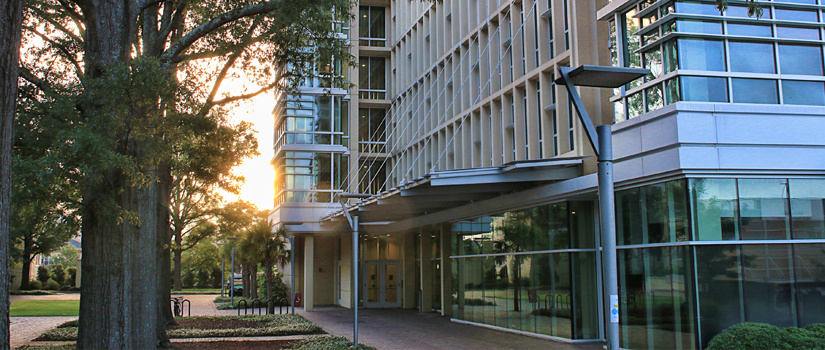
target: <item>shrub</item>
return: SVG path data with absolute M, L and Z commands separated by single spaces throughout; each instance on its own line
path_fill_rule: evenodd
M 29 290 L 41 290 L 43 287 L 42 283 L 40 281 L 36 280 L 33 280 L 29 281 Z
M 221 286 L 222 281 L 223 277 L 222 274 L 222 270 L 216 267 L 212 270 L 211 275 L 211 287 L 214 288 L 220 288 Z
M 36 341 L 70 341 L 77 340 L 78 327 L 63 327 L 61 328 L 55 328 L 48 331 L 42 334 L 34 340 Z
M 197 283 L 196 284 L 198 288 L 206 288 L 210 286 L 211 285 L 211 281 L 209 273 L 209 271 L 204 269 L 202 269 L 197 271 L 196 279 Z
M 344 337 L 336 336 L 324 335 L 322 336 L 315 336 L 309 337 L 298 342 L 293 346 L 292 350 L 339 350 L 352 349 L 353 343 Z M 353 349 L 371 350 L 376 348 L 360 344 Z
M 192 288 L 194 284 L 195 280 L 195 276 L 194 272 L 190 271 L 183 274 L 181 282 L 182 282 L 182 287 L 185 288 Z
M 735 325 L 723 331 L 714 337 L 708 344 L 708 349 L 718 350 L 780 349 L 825 349 L 825 333 L 821 332 L 825 328 L 825 324 L 811 325 L 805 328 L 798 328 L 794 327 L 782 328 L 763 323 L 752 323 L 748 322 Z
M 63 266 L 58 264 L 53 266 L 51 271 L 52 279 L 60 285 L 61 285 L 65 282 L 66 274 L 64 268 L 63 270 Z
M 39 266 L 37 270 L 37 280 L 44 284 L 50 279 L 50 275 L 48 269 L 44 266 Z
M 58 325 L 57 329 L 58 328 L 77 327 L 79 326 L 79 322 L 78 320 L 75 320 L 71 321 L 65 322 L 62 324 Z
M 67 277 L 65 283 L 66 286 L 73 287 L 76 285 L 76 275 L 77 269 L 74 267 L 70 267 L 66 269 L 67 275 Z
M 467 298 L 464 300 L 464 304 L 468 306 L 496 306 L 496 303 L 492 301 L 487 301 L 483 299 L 479 298 Z
M 47 290 L 60 290 L 60 284 L 56 281 L 52 279 L 49 279 L 43 288 Z

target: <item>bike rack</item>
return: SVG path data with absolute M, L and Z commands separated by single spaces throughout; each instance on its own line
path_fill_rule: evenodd
M 261 304 L 263 303 L 259 300 L 261 299 L 253 299 L 251 303 L 252 311 L 252 315 L 256 314 L 255 313 L 256 307 L 255 308 L 256 302 L 258 305 L 259 315 L 261 315 L 262 314 L 260 310 Z
M 280 304 L 279 309 L 279 314 L 283 314 L 283 307 L 287 306 L 287 312 L 289 312 L 289 306 L 288 301 L 286 298 L 282 298 L 279 304 Z
M 180 302 L 181 306 L 181 316 L 183 316 L 184 304 L 188 304 L 186 308 L 187 312 L 187 317 L 191 317 L 191 303 L 188 299 L 184 299 Z
M 238 316 L 240 316 L 241 308 L 240 306 L 242 302 L 245 306 L 244 309 L 244 315 L 247 315 L 248 313 L 248 309 L 249 305 L 247 301 L 244 299 L 240 299 L 237 304 Z

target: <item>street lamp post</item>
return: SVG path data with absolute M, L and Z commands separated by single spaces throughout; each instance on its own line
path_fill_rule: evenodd
M 600 231 L 603 250 L 602 275 L 604 279 L 602 286 L 604 290 L 603 296 L 606 307 L 607 337 L 607 349 L 612 350 L 617 350 L 619 346 L 619 313 L 618 278 L 616 239 L 616 230 L 613 167 L 612 138 L 611 125 L 600 125 L 595 128 L 577 91 L 575 86 L 584 86 L 608 88 L 617 88 L 650 73 L 650 69 L 582 65 L 574 69 L 569 67 L 559 67 L 560 78 L 555 82 L 565 86 L 572 101 L 592 147 L 597 156 L 598 166 L 599 203 L 601 223 Z
M 339 200 L 342 206 L 342 210 L 348 221 L 352 230 L 352 243 L 353 247 L 352 252 L 353 255 L 352 260 L 352 297 L 353 301 L 352 305 L 354 318 L 353 325 L 353 343 L 356 348 L 358 344 L 358 311 L 359 273 L 359 216 L 351 216 L 346 206 L 346 201 L 351 198 L 362 199 L 369 198 L 371 194 L 347 193 L 340 193 Z

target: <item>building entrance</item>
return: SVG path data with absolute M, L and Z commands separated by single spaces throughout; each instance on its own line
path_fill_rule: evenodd
M 363 263 L 364 269 L 362 284 L 364 294 L 363 299 L 365 308 L 401 308 L 401 303 L 399 281 L 400 263 L 397 261 L 366 261 Z

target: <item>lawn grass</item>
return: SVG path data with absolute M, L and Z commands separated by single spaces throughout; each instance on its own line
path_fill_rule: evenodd
M 189 289 L 185 288 L 180 291 L 173 291 L 170 293 L 174 295 L 185 294 L 220 294 L 222 289 L 218 288 L 193 288 Z
M 79 310 L 79 300 L 19 300 L 11 303 L 10 310 L 10 316 L 78 316 Z

